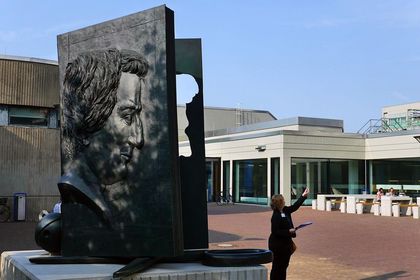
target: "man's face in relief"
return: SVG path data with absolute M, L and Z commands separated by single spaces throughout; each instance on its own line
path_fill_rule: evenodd
M 111 114 L 102 129 L 92 134 L 88 139 L 88 145 L 84 152 L 86 162 L 90 169 L 96 176 L 101 184 L 106 185 L 111 185 L 125 178 L 128 170 L 127 165 L 131 160 L 134 148 L 140 149 L 143 144 L 143 131 L 140 116 L 141 107 L 140 98 L 141 92 L 140 79 L 136 74 L 122 73 L 117 94 L 117 102 Z

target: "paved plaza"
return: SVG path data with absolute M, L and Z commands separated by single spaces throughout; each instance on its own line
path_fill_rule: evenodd
M 296 252 L 292 257 L 288 272 L 288 279 L 361 279 L 365 280 L 384 279 L 420 279 L 420 220 L 415 220 L 410 217 L 380 217 L 369 214 L 358 215 L 354 214 L 345 214 L 338 211 L 330 212 L 324 212 L 313 210 L 309 207 L 303 207 L 293 215 L 295 225 L 312 220 L 313 225 L 299 230 L 298 236 L 295 240 L 298 248 Z M 210 248 L 217 248 L 221 246 L 233 245 L 229 248 L 267 248 L 267 240 L 270 230 L 271 210 L 267 207 L 237 205 L 231 206 L 218 206 L 211 204 L 209 208 Z
M 300 230 L 295 241 L 298 247 L 292 258 L 288 273 L 288 279 L 361 279 L 365 280 L 384 279 L 420 279 L 420 220 L 414 220 L 409 217 L 380 217 L 369 214 L 360 215 L 316 211 L 308 207 L 302 207 L 294 216 L 295 225 L 311 220 L 314 224 Z M 269 235 L 271 211 L 268 207 L 252 206 L 247 205 L 219 206 L 209 203 L 209 224 L 210 248 L 267 248 L 267 239 Z M 35 223 L 11 223 L 0 223 L 0 251 L 9 250 L 38 249 L 33 240 Z

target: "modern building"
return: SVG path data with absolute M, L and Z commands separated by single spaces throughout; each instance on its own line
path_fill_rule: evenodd
M 8 197 L 8 204 L 13 210 L 14 206 L 13 202 L 17 193 L 25 195 L 26 209 L 26 220 L 37 220 L 40 210 L 44 209 L 51 210 L 54 205 L 60 198 L 57 186 L 61 171 L 60 154 L 59 105 L 60 104 L 58 62 L 54 61 L 26 57 L 0 56 L 0 197 Z M 204 111 L 206 122 L 205 126 L 214 130 L 226 129 L 231 127 L 276 119 L 269 112 L 265 111 L 206 107 Z M 184 130 L 188 124 L 185 114 L 185 106 L 178 106 L 178 130 L 180 139 L 186 139 Z
M 299 195 L 305 185 L 311 188 L 311 199 L 319 193 L 350 193 L 373 192 L 380 187 L 398 189 L 414 196 L 420 195 L 420 130 L 418 126 L 420 102 L 401 105 L 385 107 L 380 122 L 370 123 L 359 133 L 343 133 L 343 121 L 339 120 L 298 117 L 278 120 L 268 111 L 210 107 L 204 109 L 205 122 L 208 192 L 208 200 L 212 201 L 221 192 L 232 194 L 236 202 L 267 205 L 271 194 L 283 193 L 289 203 Z M 51 209 L 59 197 L 56 184 L 60 175 L 59 89 L 57 61 L 20 57 L 0 56 L 0 197 L 8 197 L 11 208 L 15 193 L 26 193 L 26 219 L 36 220 L 41 209 Z M 188 155 L 189 147 L 183 131 L 188 123 L 185 116 L 185 106 L 178 106 L 178 118 L 180 141 L 180 154 Z M 390 125 L 395 119 L 400 125 L 405 115 L 405 126 Z
M 351 194 L 376 192 L 379 187 L 387 189 L 391 187 L 412 196 L 420 196 L 420 129 L 416 128 L 391 131 L 384 129 L 371 130 L 367 134 L 343 132 L 343 122 L 338 120 L 298 117 L 244 126 L 228 130 L 206 139 L 206 149 L 208 184 L 208 201 L 214 200 L 219 194 L 231 194 L 235 202 L 249 203 L 267 205 L 272 194 L 282 193 L 289 204 L 301 193 L 305 186 L 311 187 L 310 198 L 316 198 L 316 194 L 336 193 Z M 188 148 L 188 142 L 180 142 L 180 153 L 183 154 Z M 419 110 L 420 107 L 411 107 Z
M 277 120 L 270 112 L 262 110 L 254 110 L 238 108 L 233 108 L 211 107 L 206 106 L 204 109 L 204 127 L 206 136 L 213 136 L 224 132 L 229 129 L 251 124 Z M 187 139 L 184 131 L 188 124 L 185 111 L 186 107 L 185 105 L 178 105 L 177 109 L 178 125 L 178 137 L 180 141 Z

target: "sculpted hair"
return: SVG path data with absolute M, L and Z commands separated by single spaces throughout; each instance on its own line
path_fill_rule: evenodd
M 83 53 L 79 55 L 67 65 L 63 85 L 63 134 L 64 156 L 72 158 L 82 149 L 85 139 L 91 134 L 101 129 L 112 112 L 117 101 L 117 92 L 122 71 L 134 74 L 142 78 L 147 74 L 148 68 L 148 63 L 141 55 L 134 51 L 111 49 Z
M 279 194 L 272 196 L 270 205 L 272 210 L 279 211 L 281 211 L 285 205 L 285 203 L 283 195 Z

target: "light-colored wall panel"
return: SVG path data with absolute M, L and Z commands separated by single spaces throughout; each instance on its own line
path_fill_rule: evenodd
M 366 138 L 366 158 L 369 159 L 406 158 L 420 158 L 420 143 L 414 139 L 413 135 L 402 135 L 398 136 L 394 136 L 375 138 Z

